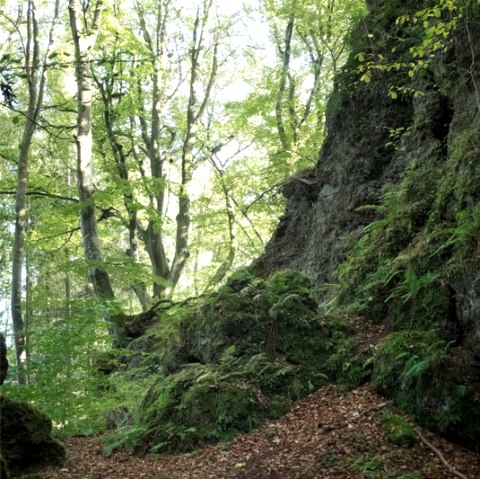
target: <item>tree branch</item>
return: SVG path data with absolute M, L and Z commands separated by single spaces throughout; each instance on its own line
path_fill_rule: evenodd
M 78 203 L 80 201 L 76 198 L 68 197 L 51 193 L 39 191 L 30 191 L 25 193 L 28 196 L 39 196 L 48 197 L 53 199 L 57 199 L 67 201 Z M 0 195 L 15 195 L 16 191 L 12 190 L 10 191 L 6 190 L 2 190 L 1 192 L 0 190 Z

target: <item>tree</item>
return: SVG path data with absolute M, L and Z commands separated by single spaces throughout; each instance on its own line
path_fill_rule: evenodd
M 303 169 L 314 166 L 323 137 L 325 106 L 334 73 L 346 57 L 345 32 L 349 29 L 353 19 L 364 11 L 364 4 L 355 0 L 309 0 L 300 2 L 295 0 L 263 0 L 262 11 L 266 17 L 275 53 L 275 61 L 265 57 L 265 66 L 250 96 L 238 107 L 251 117 L 255 113 L 262 119 L 252 133 L 258 146 L 262 145 L 268 151 L 271 169 L 270 178 L 274 184 Z
M 46 77 L 46 63 L 54 37 L 54 28 L 59 12 L 59 4 L 57 0 L 43 56 L 41 50 L 41 41 L 38 21 L 36 15 L 36 8 L 33 0 L 27 1 L 26 30 L 25 39 L 22 34 L 20 39 L 24 47 L 24 66 L 28 92 L 28 101 L 22 138 L 19 147 L 19 153 L 17 167 L 17 185 L 15 201 L 16 218 L 12 265 L 12 295 L 11 300 L 12 316 L 17 364 L 17 372 L 18 382 L 23 385 L 26 381 L 26 376 L 22 366 L 26 349 L 26 339 L 25 322 L 22 313 L 22 292 L 23 288 L 22 273 L 24 262 L 24 250 L 26 225 L 28 165 L 28 160 L 33 136 L 35 132 L 44 96 Z M 7 95 L 6 102 L 10 102 Z
M 189 255 L 191 212 L 190 186 L 196 168 L 204 156 L 200 151 L 205 148 L 199 137 L 203 118 L 211 98 L 219 67 L 219 43 L 226 25 L 212 24 L 212 1 L 200 1 L 191 21 L 191 37 L 188 50 L 184 46 L 184 34 L 182 30 L 182 45 L 176 36 L 169 37 L 168 29 L 177 23 L 176 28 L 182 28 L 180 10 L 171 15 L 172 6 L 170 0 L 162 0 L 148 6 L 138 3 L 134 5 L 138 23 L 131 26 L 132 32 L 105 44 L 103 55 L 112 58 L 95 71 L 95 77 L 102 97 L 106 136 L 110 146 L 115 166 L 112 180 L 122 184 L 123 202 L 128 219 L 123 222 L 128 229 L 129 241 L 128 255 L 136 262 L 140 262 L 140 253 L 137 238 L 142 242 L 152 268 L 152 294 L 156 299 L 171 296 L 185 268 Z M 145 310 L 149 295 L 143 284 L 133 286 Z M 176 203 L 175 232 L 169 228 L 169 208 L 173 199 Z M 122 73 L 122 59 L 133 65 L 128 76 Z M 147 61 L 139 62 L 138 55 L 144 55 Z M 140 188 L 133 187 L 134 183 L 141 184 Z
M 90 276 L 98 299 L 102 302 L 112 302 L 115 298 L 110 279 L 105 267 L 98 233 L 93 184 L 93 161 L 92 148 L 93 144 L 92 127 L 92 106 L 93 80 L 90 69 L 93 51 L 100 28 L 100 23 L 104 6 L 102 0 L 97 0 L 94 8 L 93 17 L 89 19 L 85 8 L 81 5 L 79 0 L 69 0 L 69 7 L 70 24 L 75 50 L 75 70 L 77 86 L 77 131 L 75 140 L 77 148 L 77 176 L 80 207 L 80 220 L 84 253 L 90 268 Z M 123 315 L 107 313 L 105 317 L 111 322 L 112 334 L 116 344 L 120 346 L 125 345 L 126 340 L 123 325 Z

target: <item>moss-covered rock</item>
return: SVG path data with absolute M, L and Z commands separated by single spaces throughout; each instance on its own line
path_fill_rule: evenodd
M 164 321 L 149 332 L 150 337 L 158 340 L 150 352 L 155 361 L 160 361 L 163 374 L 145 396 L 130 428 L 141 432 L 137 436 L 137 445 L 154 450 L 188 450 L 202 443 L 224 440 L 255 427 L 265 418 L 276 417 L 287 411 L 292 403 L 325 382 L 326 377 L 322 370 L 331 342 L 327 327 L 321 324 L 309 279 L 301 273 L 289 270 L 279 272 L 266 280 L 255 277 L 249 270 L 243 270 L 233 275 L 219 291 L 180 310 L 171 311 Z M 121 437 L 114 433 L 111 443 L 122 444 Z M 133 436 L 125 430 L 129 443 Z
M 395 414 L 385 414 L 380 417 L 380 425 L 387 435 L 389 441 L 399 446 L 406 447 L 412 446 L 415 441 L 415 432 L 411 424 L 404 418 Z
M 51 436 L 52 426 L 51 420 L 44 414 L 26 403 L 13 401 L 0 395 L 0 430 L 2 454 L 8 468 L 12 474 L 34 471 L 50 465 L 61 465 L 65 459 L 65 451 L 64 446 Z
M 325 370 L 332 380 L 348 389 L 355 388 L 366 382 L 370 379 L 372 368 L 371 360 L 373 352 L 372 349 L 357 341 L 355 337 L 345 337 L 336 342 L 334 350 L 326 362 L 325 366 Z
M 275 418 L 286 412 L 294 400 L 310 391 L 311 379 L 302 368 L 291 364 L 281 357 L 271 360 L 264 354 L 235 358 L 233 347 L 214 365 L 189 364 L 177 373 L 160 380 L 150 389 L 143 401 L 140 414 L 148 431 L 143 441 L 154 451 L 173 450 L 189 450 L 203 443 L 229 440 L 234 435 L 246 432 L 258 425 L 266 418 Z
M 465 359 L 459 348 L 452 348 L 451 344 L 440 338 L 436 331 L 408 331 L 393 333 L 379 345 L 375 358 L 372 381 L 378 391 L 393 399 L 395 403 L 422 425 L 441 433 L 474 449 L 478 450 L 480 443 L 480 405 L 475 388 L 466 374 L 459 374 L 459 370 L 465 372 Z
M 310 281 L 304 274 L 292 270 L 280 271 L 267 280 L 260 279 L 247 270 L 242 270 L 233 275 L 219 291 L 178 311 L 157 325 L 150 333 L 158 338 L 157 347 L 151 348 L 152 353 L 157 353 L 162 357 L 164 371 L 174 372 L 187 363 L 198 362 L 204 364 L 216 363 L 227 348 L 234 346 L 237 356 L 242 357 L 265 353 L 271 357 L 282 355 L 292 362 L 306 364 L 316 367 L 323 363 L 327 337 L 325 328 L 320 324 L 316 303 L 313 299 Z

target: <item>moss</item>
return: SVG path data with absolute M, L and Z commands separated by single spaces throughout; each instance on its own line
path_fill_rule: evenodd
M 164 373 L 146 394 L 132 424 L 112 435 L 108 445 L 108 449 L 124 445 L 132 448 L 132 442 L 155 451 L 172 450 L 189 450 L 203 443 L 228 440 L 234 435 L 248 431 L 266 418 L 277 417 L 287 411 L 292 403 L 325 382 L 326 376 L 321 372 L 331 343 L 329 329 L 320 323 L 316 303 L 312 297 L 310 281 L 301 273 L 289 270 L 278 272 L 266 281 L 253 277 L 249 271 L 238 272 L 219 291 L 176 312 L 149 334 L 159 338 L 157 346 L 170 352 L 161 356 L 166 362 L 163 368 Z M 157 359 L 162 353 L 154 350 L 153 354 Z
M 44 414 L 25 403 L 12 401 L 2 396 L 0 398 L 1 430 L 0 435 L 2 439 L 2 454 L 9 468 L 12 473 L 33 471 L 49 465 L 61 465 L 65 459 L 65 450 L 62 444 L 51 436 L 52 424 L 49 418 Z
M 143 402 L 141 416 L 147 425 L 148 433 L 143 439 L 153 451 L 174 450 L 190 450 L 202 443 L 227 440 L 234 435 L 248 431 L 259 424 L 265 417 L 272 417 L 284 412 L 291 403 L 288 399 L 288 388 L 293 381 L 293 369 L 286 364 L 271 363 L 264 357 L 246 361 L 234 360 L 227 366 L 186 365 L 183 370 L 160 381 L 150 389 Z M 289 380 L 284 380 L 288 374 Z
M 463 359 L 459 351 L 439 337 L 436 331 L 406 331 L 391 334 L 379 346 L 375 358 L 372 382 L 378 391 L 393 399 L 395 403 L 421 424 L 478 450 L 480 442 L 480 403 L 475 397 L 475 391 L 457 371 L 464 369 Z
M 322 352 L 325 348 L 325 330 L 319 322 L 316 302 L 312 298 L 310 281 L 301 273 L 288 270 L 279 272 L 266 281 L 256 278 L 249 272 L 236 273 L 220 291 L 175 312 L 158 326 L 153 334 L 158 337 L 157 348 L 150 349 L 161 358 L 163 368 L 167 373 L 174 372 L 185 363 L 198 362 L 205 364 L 216 363 L 227 347 L 235 346 L 237 356 L 248 356 L 266 352 L 271 355 L 286 355 L 293 363 L 307 363 L 316 368 L 322 361 Z
M 389 441 L 401 447 L 409 447 L 413 445 L 415 441 L 415 433 L 413 427 L 407 420 L 400 416 L 393 414 L 385 414 L 381 416 L 379 421 L 382 428 L 385 432 Z
M 303 296 L 307 296 L 311 295 L 311 283 L 308 277 L 302 273 L 294 270 L 286 269 L 287 270 L 282 270 L 272 275 L 267 281 L 267 285 L 274 295 L 280 296 L 295 293 Z
M 372 368 L 371 361 L 372 351 L 366 349 L 352 337 L 341 339 L 334 347 L 334 353 L 326 360 L 325 368 L 330 378 L 339 384 L 343 385 L 348 389 L 352 389 L 366 382 L 370 378 Z
M 236 271 L 228 278 L 226 284 L 226 288 L 230 289 L 231 291 L 236 292 L 240 291 L 246 287 L 254 281 L 255 277 L 253 273 L 248 268 L 244 268 Z

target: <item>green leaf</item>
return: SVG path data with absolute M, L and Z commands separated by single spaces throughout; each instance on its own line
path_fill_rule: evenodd
M 363 83 L 369 84 L 371 81 L 371 73 L 369 72 L 367 72 L 360 77 L 360 81 L 365 82 Z

